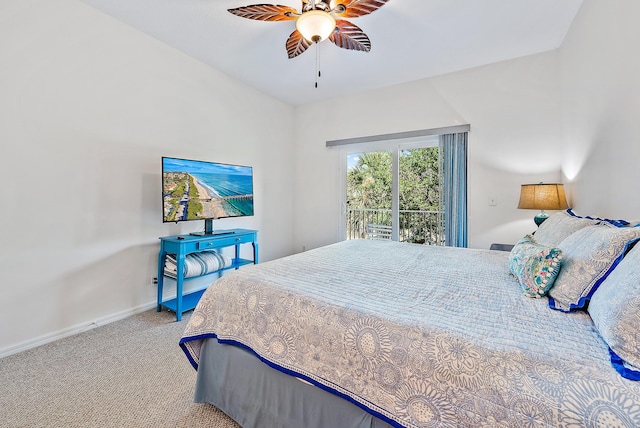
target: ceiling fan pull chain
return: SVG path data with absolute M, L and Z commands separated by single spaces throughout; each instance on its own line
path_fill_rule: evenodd
M 319 45 L 318 41 L 315 42 L 316 48 L 316 77 L 315 88 L 319 87 L 318 86 L 318 78 L 321 77 L 320 66 L 320 62 Z

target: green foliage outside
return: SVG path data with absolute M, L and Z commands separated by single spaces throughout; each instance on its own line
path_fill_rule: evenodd
M 400 169 L 399 194 L 400 210 L 439 211 L 440 201 L 439 152 L 437 147 L 401 151 L 399 162 Z M 349 169 L 347 177 L 347 203 L 351 209 L 391 209 L 392 175 L 392 157 L 390 152 L 373 152 L 360 155 L 357 164 Z
M 347 203 L 350 209 L 360 209 L 364 208 L 373 209 L 391 209 L 392 175 L 391 169 L 392 165 L 391 152 L 369 152 L 359 156 L 357 164 L 348 171 L 347 178 Z
M 440 201 L 439 149 L 435 147 L 430 148 L 416 149 L 402 152 L 399 162 L 400 166 L 400 183 L 399 181 L 400 193 L 399 202 L 401 210 L 439 211 Z

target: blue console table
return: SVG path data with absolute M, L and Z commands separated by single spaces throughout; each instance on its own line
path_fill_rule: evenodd
M 175 312 L 177 321 L 181 321 L 182 313 L 194 309 L 206 288 L 191 292 L 187 294 L 183 294 L 184 281 L 199 277 L 184 278 L 184 264 L 185 258 L 188 254 L 211 250 L 219 250 L 230 246 L 235 246 L 235 255 L 230 266 L 206 275 L 219 274 L 225 270 L 238 268 L 245 265 L 258 263 L 258 254 L 257 231 L 244 229 L 230 229 L 222 231 L 217 231 L 212 235 L 197 236 L 191 235 L 168 236 L 160 238 L 161 246 L 158 258 L 158 280 L 157 309 L 158 313 L 164 307 Z M 166 254 L 175 254 L 177 263 L 176 298 L 163 301 L 164 264 Z M 240 248 L 241 244 L 251 244 L 253 248 L 253 260 L 240 258 Z

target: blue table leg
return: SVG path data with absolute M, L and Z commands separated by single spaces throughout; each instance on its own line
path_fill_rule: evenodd
M 161 306 L 163 295 L 163 280 L 164 274 L 163 276 L 164 266 L 164 258 L 166 253 L 160 251 L 158 259 L 158 265 L 157 288 L 157 312 L 161 312 Z
M 240 244 L 236 244 L 235 247 L 235 261 L 237 262 L 240 258 Z M 238 270 L 239 268 L 240 267 L 236 266 L 235 270 Z
M 183 285 L 183 277 L 185 256 L 184 254 L 178 254 L 177 257 L 177 273 L 178 271 L 176 282 L 177 292 L 176 301 L 176 320 L 181 322 L 182 314 L 182 307 Z

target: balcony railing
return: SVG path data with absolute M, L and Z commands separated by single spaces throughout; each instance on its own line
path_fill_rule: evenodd
M 444 245 L 445 240 L 444 236 L 443 219 L 442 212 L 437 211 L 400 210 L 399 213 L 399 227 L 398 240 L 402 242 L 407 242 L 431 245 Z M 346 225 L 347 239 L 367 238 L 367 224 L 374 224 L 391 226 L 392 222 L 392 217 L 391 210 L 385 209 L 348 209 L 346 213 Z

